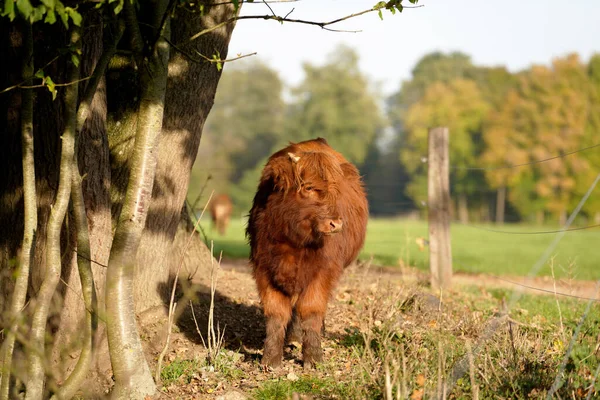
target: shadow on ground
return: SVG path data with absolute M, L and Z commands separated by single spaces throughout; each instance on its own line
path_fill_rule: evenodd
M 214 325 L 215 333 L 217 333 L 217 321 L 220 331 L 225 334 L 223 348 L 244 354 L 247 359 L 259 359 L 258 350 L 262 350 L 265 332 L 264 316 L 261 309 L 254 305 L 248 305 L 223 294 L 217 290 L 214 296 L 214 307 L 213 312 L 215 324 Z M 211 301 L 210 288 L 201 284 L 195 284 L 188 289 L 179 285 L 176 297 L 179 315 L 176 324 L 180 331 L 190 342 L 202 345 L 203 341 L 198 332 L 198 328 L 206 341 L 206 336 L 209 318 Z M 169 298 L 163 298 L 168 309 Z M 193 314 L 190 306 L 190 298 L 193 305 Z M 169 292 L 160 287 L 161 293 Z

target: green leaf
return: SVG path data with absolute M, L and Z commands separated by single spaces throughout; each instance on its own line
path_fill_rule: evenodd
M 15 10 L 15 2 L 12 0 L 5 0 L 4 4 L 4 8 L 0 16 L 4 17 L 7 16 L 9 17 L 10 21 L 13 21 L 16 15 Z
M 78 55 L 74 53 L 72 53 L 71 58 L 72 63 L 76 66 L 74 67 L 79 67 L 80 59 Z
M 232 0 L 232 2 L 234 6 L 235 11 L 237 12 L 239 8 L 239 0 Z
M 122 10 L 124 6 L 124 1 L 127 1 L 125 0 L 120 0 L 116 6 L 115 5 L 114 11 L 115 15 L 119 14 Z
M 383 19 L 383 17 L 381 9 L 379 9 L 378 12 L 379 17 L 382 21 Z
M 41 0 L 41 3 L 46 6 L 49 10 L 53 10 L 56 6 L 56 0 Z
M 44 82 L 46 86 L 52 95 L 52 98 L 54 101 L 57 95 L 57 92 L 55 84 L 52 80 L 50 76 L 46 76 L 48 77 L 45 77 Z
M 44 73 L 43 69 L 39 69 L 35 74 L 34 76 L 37 78 L 44 79 Z
M 66 29 L 67 28 L 68 30 L 68 15 L 62 2 L 58 1 L 57 1 L 55 9 L 56 9 L 56 12 L 62 21 Z
M 375 10 L 379 10 L 386 7 L 386 3 L 383 1 L 381 1 L 377 3 L 373 6 L 374 11 Z
M 46 14 L 46 17 L 44 21 L 45 22 L 49 24 L 54 24 L 56 21 L 57 20 L 55 11 L 53 9 L 49 9 Z
M 409 3 L 416 4 L 418 3 L 418 0 L 408 0 L 411 2 Z
M 33 7 L 30 1 L 28 0 L 17 0 L 16 3 L 17 8 L 20 13 L 25 19 L 29 19 L 33 11 Z
M 38 5 L 40 6 L 34 8 L 30 19 L 32 23 L 35 22 L 42 20 L 47 10 L 46 6 L 42 5 Z
M 76 10 L 70 7 L 66 7 L 65 10 L 72 20 L 74 25 L 79 26 L 77 27 L 81 26 L 82 18 L 81 14 Z

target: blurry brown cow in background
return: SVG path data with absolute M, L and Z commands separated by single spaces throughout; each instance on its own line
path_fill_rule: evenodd
M 230 197 L 226 194 L 219 194 L 210 201 L 209 210 L 211 214 L 212 220 L 212 229 L 216 228 L 219 234 L 222 236 L 225 234 L 229 223 L 232 212 L 233 206 Z
M 368 205 L 358 170 L 339 153 L 332 149 L 323 138 L 292 144 L 271 156 L 263 171 L 253 203 L 246 232 L 250 242 L 253 271 L 266 319 L 266 335 L 262 363 L 275 367 L 281 364 L 286 331 L 301 338 L 304 366 L 309 368 L 322 359 L 321 332 L 329 297 L 342 272 L 357 256 L 364 243 L 368 214 Z

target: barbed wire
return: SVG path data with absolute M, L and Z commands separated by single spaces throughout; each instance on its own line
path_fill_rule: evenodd
M 492 274 L 487 274 L 490 276 L 494 277 L 494 278 L 514 285 L 533 290 L 561 296 L 573 298 L 581 300 L 600 302 L 600 298 L 592 298 L 574 295 L 572 294 L 551 290 L 524 284 L 500 277 Z
M 600 147 L 600 143 L 593 145 L 559 155 L 547 158 L 519 164 L 509 165 L 490 167 L 474 167 L 458 166 L 454 165 L 449 167 L 450 169 L 471 170 L 480 170 L 484 171 L 489 170 L 496 170 L 516 168 L 521 167 L 538 164 L 565 157 L 578 153 L 583 152 L 595 148 Z
M 564 229 L 542 231 L 522 232 L 518 232 L 499 230 L 463 223 L 459 221 L 453 221 L 453 223 L 472 228 L 495 233 L 508 234 L 525 235 L 544 234 L 548 234 L 564 232 L 577 231 L 589 229 L 596 228 L 600 227 L 600 224 L 597 224 L 579 227 Z

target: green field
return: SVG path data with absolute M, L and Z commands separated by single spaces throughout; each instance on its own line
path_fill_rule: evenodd
M 452 242 L 453 270 L 471 273 L 488 273 L 502 275 L 527 275 L 555 238 L 556 233 L 544 234 L 525 234 L 529 232 L 547 231 L 557 229 L 556 227 L 540 227 L 525 225 L 506 225 L 499 227 L 492 225 L 467 225 L 453 224 L 451 228 Z M 427 238 L 427 224 L 423 221 L 396 219 L 373 219 L 369 221 L 366 244 L 359 258 L 364 259 L 373 258 L 375 264 L 397 266 L 400 259 L 405 263 L 423 270 L 428 270 L 428 248 L 421 252 L 414 240 L 418 237 Z M 553 251 L 555 273 L 558 277 L 591 280 L 600 279 L 600 228 L 594 228 L 567 232 Z M 247 258 L 248 248 L 244 235 L 244 223 L 239 219 L 233 219 L 226 236 L 221 237 L 210 231 L 210 223 L 204 223 L 208 239 L 214 240 L 215 254 L 223 250 L 223 256 L 229 258 Z M 551 275 L 549 263 L 545 263 L 537 275 Z M 511 233 L 492 232 L 487 229 L 506 231 Z

